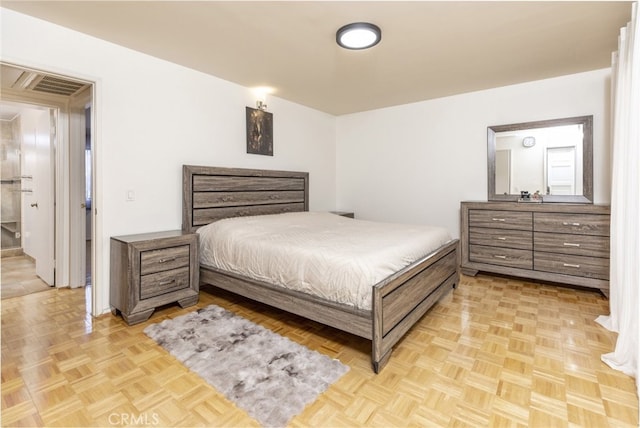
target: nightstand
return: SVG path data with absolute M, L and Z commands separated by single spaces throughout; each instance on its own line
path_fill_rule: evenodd
M 112 237 L 110 244 L 110 301 L 111 311 L 115 316 L 119 312 L 129 325 L 140 323 L 148 319 L 157 307 L 171 303 L 178 302 L 182 308 L 196 304 L 199 296 L 199 274 L 198 235 L 194 233 L 187 233 L 178 230 L 170 231 Z
M 354 218 L 354 214 L 353 212 L 341 211 L 330 211 L 330 213 L 350 218 Z

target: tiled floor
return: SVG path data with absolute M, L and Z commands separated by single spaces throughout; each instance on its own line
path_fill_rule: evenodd
M 33 260 L 27 256 L 21 255 L 22 256 L 4 257 L 0 260 L 1 277 L 0 290 L 2 299 L 13 298 L 51 289 L 51 287 L 38 277 L 35 270 L 35 264 Z

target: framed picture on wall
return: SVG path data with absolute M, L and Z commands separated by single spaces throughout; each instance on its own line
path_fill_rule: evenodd
M 273 156 L 273 114 L 263 110 L 246 107 L 246 127 L 247 153 L 254 154 Z

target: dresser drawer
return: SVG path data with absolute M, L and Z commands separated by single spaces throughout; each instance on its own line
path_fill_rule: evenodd
M 568 233 L 603 236 L 609 236 L 610 218 L 608 215 L 587 214 L 546 213 L 534 213 L 534 231 L 558 233 Z
M 609 258 L 610 250 L 610 242 L 609 237 L 589 235 L 567 234 L 552 233 L 534 232 L 534 247 L 535 251 L 539 251 L 563 254 L 567 254 L 591 257 Z
M 532 213 L 528 212 L 507 211 L 497 210 L 469 210 L 469 227 L 480 227 L 505 229 L 528 230 L 532 230 Z
M 609 279 L 609 259 L 605 258 L 600 258 L 569 255 L 565 255 L 559 256 L 558 254 L 541 252 L 534 252 L 534 264 L 535 270 L 562 274 L 574 276 L 607 280 Z
M 190 249 L 190 245 L 179 246 L 150 250 L 141 252 L 141 262 L 140 270 L 142 275 L 165 271 L 189 265 Z
M 473 245 L 480 245 L 519 249 L 528 250 L 533 250 L 533 245 L 532 232 L 530 231 L 503 229 L 485 228 L 473 227 L 469 229 L 469 242 Z
M 140 299 L 145 299 L 182 289 L 189 288 L 190 284 L 189 266 L 181 267 L 181 268 L 164 271 L 142 276 L 140 286 Z
M 533 265 L 532 256 L 532 252 L 528 250 L 512 249 L 478 245 L 470 245 L 469 256 L 471 262 L 484 263 L 508 267 L 526 269 L 532 269 Z

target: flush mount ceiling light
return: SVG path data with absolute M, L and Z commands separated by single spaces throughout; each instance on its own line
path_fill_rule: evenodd
M 342 27 L 336 32 L 336 41 L 341 47 L 354 50 L 367 49 L 379 43 L 381 39 L 381 31 L 379 27 L 371 23 L 360 22 L 348 24 Z

